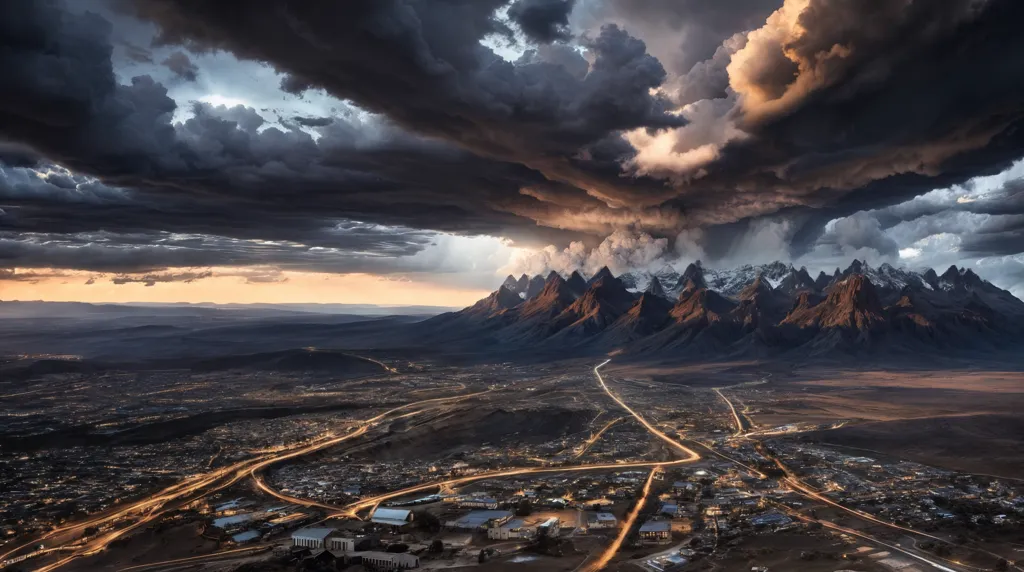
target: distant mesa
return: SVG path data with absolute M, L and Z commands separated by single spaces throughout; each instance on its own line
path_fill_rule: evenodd
M 991 351 L 1015 347 L 1024 339 L 1024 302 L 981 278 L 971 269 L 951 267 L 940 274 L 930 269 L 920 273 L 883 264 L 876 268 L 856 259 L 847 268 L 812 276 L 808 270 L 780 262 L 725 270 L 707 268 L 698 261 L 688 265 L 681 274 L 669 265 L 652 272 L 636 271 L 615 275 L 605 266 L 588 279 L 577 271 L 566 278 L 553 271 L 544 276 L 508 276 L 497 291 L 463 311 L 445 314 L 419 324 L 434 339 L 469 345 L 484 343 L 510 348 L 564 348 L 568 351 L 653 354 L 704 359 L 780 355 L 857 355 L 864 352 L 907 354 Z

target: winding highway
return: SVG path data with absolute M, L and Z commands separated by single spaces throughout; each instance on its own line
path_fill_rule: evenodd
M 631 415 L 653 435 L 685 455 L 687 461 L 695 461 L 701 458 L 699 454 L 693 450 L 683 445 L 654 426 L 628 405 L 608 388 L 599 370 L 612 360 L 606 360 L 592 369 L 598 381 L 600 386 L 610 398 Z
M 395 413 L 408 409 L 442 403 L 453 403 L 488 393 L 494 390 L 488 390 L 469 394 L 429 399 L 406 404 L 388 410 L 369 419 L 359 422 L 355 429 L 341 436 L 324 438 L 308 444 L 301 443 L 280 451 L 237 462 L 210 472 L 185 479 L 145 498 L 116 508 L 110 512 L 78 522 L 56 528 L 28 542 L 15 547 L 0 555 L 0 569 L 11 564 L 12 556 L 44 541 L 56 538 L 81 536 L 86 528 L 112 524 L 123 518 L 138 515 L 137 520 L 127 526 L 100 534 L 81 543 L 71 545 L 72 552 L 59 560 L 37 569 L 37 572 L 51 572 L 74 560 L 99 553 L 115 540 L 146 525 L 169 512 L 230 486 L 247 477 L 256 475 L 259 471 L 278 463 L 325 449 L 366 434 L 376 424 Z M 271 494 L 271 489 L 257 479 L 257 486 Z

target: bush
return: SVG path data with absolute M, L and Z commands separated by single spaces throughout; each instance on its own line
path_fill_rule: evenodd
M 532 504 L 529 499 L 522 499 L 518 504 L 515 512 L 516 516 L 529 516 L 532 512 Z

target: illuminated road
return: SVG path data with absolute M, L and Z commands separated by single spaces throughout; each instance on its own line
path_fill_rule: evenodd
M 192 564 L 212 560 L 218 560 L 226 556 L 236 556 L 245 553 L 257 553 L 263 551 L 269 551 L 273 547 L 267 546 L 257 546 L 254 547 L 235 549 L 218 552 L 200 556 L 188 557 L 154 563 L 131 566 L 125 568 L 121 568 L 119 572 L 125 572 L 156 569 L 171 566 L 185 564 Z
M 574 460 L 581 457 L 591 448 L 594 443 L 596 443 L 607 430 L 617 423 L 627 418 L 624 417 L 620 417 L 611 421 L 604 426 L 595 434 L 590 437 L 585 443 L 581 451 L 574 456 Z
M 736 426 L 736 430 L 734 435 L 738 436 L 743 434 L 744 430 L 744 424 L 732 402 L 723 394 L 719 388 L 714 388 L 713 390 L 728 406 L 734 419 Z
M 776 464 L 787 476 L 779 482 L 787 485 L 794 491 L 807 497 L 824 503 L 853 515 L 863 520 L 890 528 L 947 544 L 953 544 L 947 539 L 881 519 L 862 511 L 842 505 L 821 494 L 805 484 L 777 458 L 773 456 L 772 459 Z M 997 559 L 1004 558 L 1000 555 L 980 548 L 963 546 L 963 548 L 987 555 Z M 1011 566 L 1018 570 L 1024 570 L 1014 562 L 1010 562 Z
M 660 468 L 690 463 L 693 459 L 682 459 L 673 461 L 620 463 L 517 468 L 495 471 L 452 479 L 421 484 L 381 495 L 367 498 L 343 507 L 334 507 L 342 511 L 337 516 L 357 517 L 358 512 L 375 506 L 389 500 L 440 487 L 466 484 L 482 480 L 530 474 L 594 471 L 601 470 L 622 470 L 634 468 Z
M 210 472 L 185 479 L 146 498 L 116 509 L 109 513 L 55 529 L 29 542 L 14 548 L 0 555 L 0 564 L 11 556 L 45 540 L 66 535 L 80 535 L 86 527 L 107 525 L 127 516 L 139 514 L 138 520 L 126 527 L 104 533 L 86 541 L 69 555 L 55 562 L 37 569 L 37 572 L 50 572 L 76 559 L 99 553 L 115 540 L 146 525 L 167 513 L 232 485 L 240 480 L 274 464 L 325 449 L 365 434 L 377 423 L 389 416 L 402 410 L 431 404 L 456 402 L 492 392 L 489 390 L 465 395 L 428 399 L 399 406 L 359 423 L 356 429 L 341 436 L 324 439 L 308 444 L 297 445 L 283 451 L 248 459 Z M 266 492 L 272 491 L 258 480 L 257 485 Z
M 815 522 L 827 528 L 845 533 L 884 547 L 890 550 L 898 552 L 927 564 L 933 568 L 946 572 L 960 572 L 959 570 L 945 566 L 902 548 L 902 547 L 884 542 L 863 533 L 826 521 L 814 519 L 788 510 L 792 516 L 807 522 Z
M 686 447 L 651 424 L 643 417 L 630 407 L 609 389 L 599 371 L 599 369 L 612 360 L 607 360 L 593 368 L 594 373 L 600 385 L 607 395 L 621 407 L 629 413 L 639 422 L 652 434 L 677 450 L 687 455 L 687 460 L 692 461 L 700 460 L 700 455 L 691 449 Z
M 603 569 L 614 557 L 625 540 L 636 521 L 641 511 L 647 502 L 655 475 L 661 470 L 660 467 L 655 467 L 651 471 L 644 485 L 641 496 L 627 516 L 615 539 L 601 554 L 597 560 L 583 568 L 583 572 L 595 572 Z

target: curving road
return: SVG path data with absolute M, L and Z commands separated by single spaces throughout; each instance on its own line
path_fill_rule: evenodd
M 629 413 L 653 435 L 687 456 L 687 461 L 695 461 L 701 458 L 698 453 L 686 447 L 671 437 L 655 427 L 642 416 L 634 410 L 609 389 L 600 373 L 599 369 L 611 361 L 610 359 L 594 367 L 593 371 L 601 387 L 610 398 L 626 411 Z
M 249 476 L 254 476 L 261 470 L 281 462 L 328 448 L 363 435 L 382 420 L 400 411 L 407 409 L 439 403 L 457 402 L 488 393 L 494 390 L 488 390 L 464 395 L 428 399 L 398 406 L 359 423 L 356 429 L 341 436 L 322 439 L 309 444 L 298 444 L 277 452 L 262 455 L 186 479 L 145 498 L 117 508 L 110 512 L 82 521 L 56 528 L 0 555 L 0 568 L 7 566 L 7 558 L 45 540 L 68 536 L 80 536 L 87 527 L 108 525 L 126 517 L 138 515 L 137 520 L 128 526 L 98 535 L 73 548 L 73 552 L 60 560 L 37 569 L 37 572 L 51 572 L 74 560 L 99 553 L 115 540 L 146 525 L 169 512 L 230 486 Z M 260 488 L 269 492 L 269 486 Z

